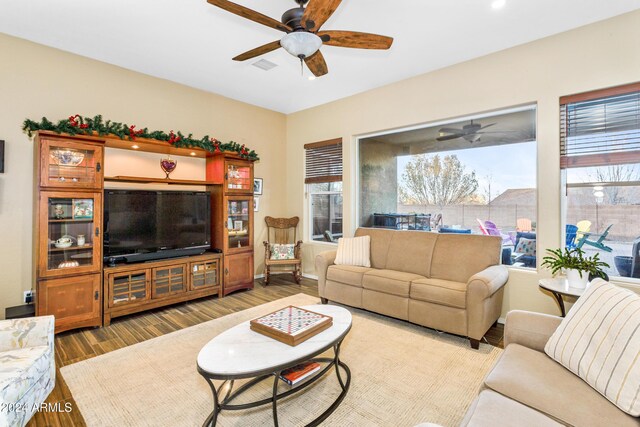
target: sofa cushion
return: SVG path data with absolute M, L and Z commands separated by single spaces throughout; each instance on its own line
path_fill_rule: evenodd
M 337 282 L 353 286 L 362 287 L 362 278 L 364 273 L 371 270 L 371 268 L 357 266 L 341 265 L 332 265 L 328 267 L 327 276 L 327 280 L 331 280 Z
M 613 285 L 601 279 L 594 281 L 574 305 L 566 317 L 547 342 L 544 352 L 585 381 L 622 410 L 636 417 L 640 415 L 640 359 L 640 296 L 633 292 Z
M 371 267 L 381 269 L 386 268 L 386 262 L 389 249 L 389 245 L 393 236 L 398 231 L 387 229 L 363 228 L 358 228 L 355 233 L 355 237 L 366 236 L 371 236 L 370 255 Z
M 509 344 L 484 382 L 486 387 L 539 411 L 563 423 L 578 426 L 596 426 L 615 425 L 619 427 L 626 426 L 638 426 L 638 421 L 620 410 L 583 381 L 545 354 L 517 344 Z
M 49 375 L 53 355 L 48 346 L 38 346 L 0 352 L 0 401 L 17 403 L 24 397 L 39 380 L 44 374 Z
M 437 240 L 437 234 L 433 233 L 426 233 L 422 231 L 402 231 L 394 234 L 389 245 L 385 269 L 406 272 L 417 274 L 426 277 L 430 277 L 431 263 L 432 254 Z
M 466 283 L 471 276 L 489 267 L 500 263 L 502 240 L 501 236 L 442 234 L 437 234 L 437 239 L 431 263 L 430 278 L 449 280 Z
M 467 412 L 461 426 L 476 427 L 493 427 L 497 426 L 508 427 L 560 427 L 562 425 L 547 416 L 516 401 L 490 390 L 484 390 L 479 395 Z
M 439 279 L 430 279 L 426 278 L 412 281 L 410 293 L 411 299 L 429 302 L 459 308 L 466 308 L 466 298 L 467 284 L 465 283 Z
M 409 294 L 411 281 L 421 279 L 425 279 L 425 277 L 416 274 L 399 271 L 374 269 L 369 271 L 364 274 L 362 282 L 363 288 L 393 295 L 403 296 L 408 298 Z

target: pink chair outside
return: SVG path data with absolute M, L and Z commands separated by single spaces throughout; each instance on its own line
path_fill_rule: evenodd
M 479 225 L 480 231 L 481 231 L 483 235 L 490 235 L 485 227 L 484 223 L 479 219 L 477 219 L 477 221 Z

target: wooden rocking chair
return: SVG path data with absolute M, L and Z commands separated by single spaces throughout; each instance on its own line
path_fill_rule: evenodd
M 275 218 L 268 216 L 264 218 L 267 226 L 267 237 L 268 241 L 263 242 L 265 251 L 264 285 L 268 286 L 271 274 L 271 267 L 291 267 L 294 279 L 299 285 L 302 274 L 301 262 L 302 264 L 301 253 L 301 246 L 303 242 L 300 240 L 296 241 L 296 231 L 299 221 L 299 217 L 285 218 Z M 286 245 L 290 245 L 293 249 L 293 258 L 289 259 L 274 259 L 273 244 Z

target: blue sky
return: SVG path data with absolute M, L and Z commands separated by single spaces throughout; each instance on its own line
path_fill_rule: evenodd
M 442 157 L 455 154 L 465 167 L 466 172 L 475 171 L 479 184 L 478 191 L 482 194 L 487 186 L 487 176 L 492 175 L 491 193 L 493 198 L 510 188 L 536 188 L 536 142 L 531 142 L 485 147 L 477 147 L 469 149 L 450 151 L 442 151 L 438 153 Z M 413 156 L 400 156 L 398 160 L 398 176 L 399 184 L 406 166 Z

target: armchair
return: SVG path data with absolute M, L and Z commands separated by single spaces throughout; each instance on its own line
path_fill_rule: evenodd
M 0 425 L 13 426 L 24 426 L 54 388 L 55 382 L 54 335 L 54 316 L 43 316 L 39 317 L 0 321 L 0 404 L 2 408 L 0 412 Z
M 302 263 L 301 250 L 301 246 L 303 242 L 300 240 L 296 241 L 296 231 L 299 221 L 299 217 L 285 218 L 275 218 L 268 216 L 264 218 L 267 226 L 267 241 L 263 242 L 265 249 L 264 285 L 268 286 L 273 267 L 287 267 L 292 268 L 293 278 L 299 285 L 302 274 L 301 261 Z

